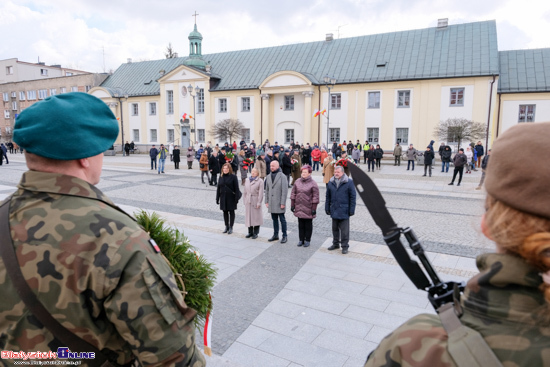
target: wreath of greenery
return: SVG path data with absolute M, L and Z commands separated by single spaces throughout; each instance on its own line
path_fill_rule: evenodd
M 138 224 L 144 229 L 157 244 L 173 270 L 179 287 L 184 297 L 187 306 L 192 308 L 197 311 L 197 315 L 194 320 L 197 328 L 202 332 L 207 313 L 212 310 L 212 301 L 210 294 L 214 286 L 217 272 L 212 263 L 210 263 L 201 255 L 197 256 L 196 249 L 192 246 L 187 238 L 182 231 L 165 225 L 167 222 L 154 212 L 150 214 L 143 210 L 134 214 Z

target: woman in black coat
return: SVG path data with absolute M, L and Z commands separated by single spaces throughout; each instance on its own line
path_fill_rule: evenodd
M 381 167 L 381 160 L 383 157 L 384 152 L 382 148 L 381 150 L 380 144 L 379 146 L 377 143 L 375 151 L 376 167 L 379 171 Z
M 222 172 L 217 187 L 216 202 L 220 207 L 223 212 L 225 225 L 225 229 L 223 233 L 231 234 L 233 231 L 232 227 L 233 227 L 235 219 L 235 212 L 239 200 L 241 196 L 237 176 L 233 174 L 231 164 L 227 163 L 222 166 Z
M 214 151 L 210 157 L 208 162 L 209 168 L 211 175 L 211 179 L 209 183 L 212 186 L 217 186 L 217 176 L 220 172 L 220 160 L 218 156 L 219 154 L 223 155 L 224 154 L 218 153 L 218 150 L 214 150 Z M 224 160 L 225 162 L 225 158 L 223 158 Z
M 175 145 L 173 151 L 173 160 L 175 167 L 175 169 L 179 169 L 180 157 L 180 150 L 178 145 Z

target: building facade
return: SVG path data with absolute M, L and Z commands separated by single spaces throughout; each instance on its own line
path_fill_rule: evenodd
M 36 63 L 32 63 L 20 61 L 16 58 L 9 58 L 11 59 L 0 60 L 0 84 L 24 81 L 33 80 L 37 80 L 67 76 L 71 76 L 85 74 L 89 74 L 89 72 L 61 67 L 61 65 L 47 65 L 43 62 Z
M 0 141 L 5 142 L 10 141 L 12 137 L 12 133 L 16 118 L 24 109 L 41 100 L 49 96 L 59 94 L 76 91 L 79 92 L 88 92 L 94 87 L 98 86 L 107 78 L 108 74 L 98 74 L 86 73 L 72 76 L 54 77 L 25 81 L 13 82 L 0 84 L 0 93 L 2 97 L 3 117 L 0 117 Z
M 449 118 L 464 118 L 486 124 L 493 138 L 501 112 L 498 108 L 500 65 L 495 21 L 454 25 L 443 22 L 432 28 L 334 40 L 330 34 L 324 41 L 248 50 L 202 55 L 202 37 L 196 27 L 189 36 L 190 53 L 188 57 L 122 64 L 99 88 L 93 88 L 90 93 L 104 100 L 120 119 L 125 135 L 119 137 L 118 144 L 128 141 L 141 145 L 173 143 L 186 147 L 194 141 L 224 144 L 225 140 L 215 139 L 211 132 L 215 123 L 225 119 L 239 119 L 244 125 L 243 138 L 247 141 L 263 142 L 267 139 L 272 143 L 287 144 L 291 142 L 329 144 L 346 140 L 375 142 L 388 151 L 398 142 L 424 148 L 433 138 L 435 125 Z M 540 94 L 541 100 L 548 100 L 547 95 Z M 315 117 L 315 112 L 327 110 Z

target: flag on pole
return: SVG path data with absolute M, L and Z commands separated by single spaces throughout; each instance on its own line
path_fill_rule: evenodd
M 326 109 L 322 110 L 320 113 L 321 115 L 325 115 L 327 111 Z
M 316 110 L 313 116 L 313 117 L 317 117 L 322 113 L 318 110 Z

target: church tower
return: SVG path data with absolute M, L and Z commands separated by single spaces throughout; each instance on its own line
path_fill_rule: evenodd
M 184 65 L 195 67 L 201 69 L 205 70 L 206 63 L 202 57 L 202 38 L 203 40 L 202 34 L 198 32 L 196 23 L 195 22 L 194 29 L 188 36 L 190 49 L 189 52 L 189 58 L 184 61 Z

